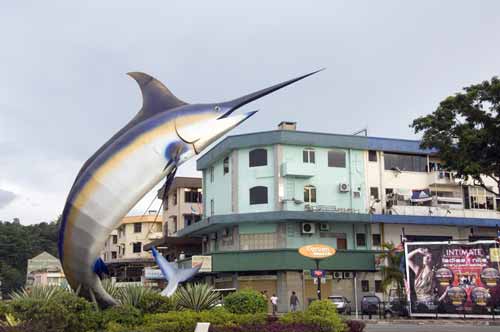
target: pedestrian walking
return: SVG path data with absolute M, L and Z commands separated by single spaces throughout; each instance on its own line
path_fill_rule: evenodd
M 274 294 L 273 294 L 270 299 L 272 306 L 272 314 L 275 315 L 276 315 L 278 303 L 278 297 Z
M 290 304 L 291 312 L 293 312 L 297 311 L 299 302 L 299 300 L 297 296 L 295 291 L 292 291 L 292 295 L 290 297 Z

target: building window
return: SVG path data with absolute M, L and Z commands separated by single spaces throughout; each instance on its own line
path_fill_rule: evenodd
M 363 233 L 356 233 L 356 243 L 358 247 L 365 247 L 366 245 L 366 235 Z
M 187 188 L 183 190 L 185 195 L 184 199 L 186 203 L 200 203 L 202 200 L 202 194 L 200 190 L 196 188 Z
M 177 225 L 177 216 L 172 216 L 173 228 L 173 233 L 176 233 L 178 228 Z
M 214 181 L 214 168 L 212 165 L 209 169 L 210 177 L 210 183 L 213 183 Z
M 476 187 L 469 187 L 468 191 L 470 196 L 470 207 L 473 209 L 481 209 L 494 210 L 494 197 L 488 193 L 486 191 L 484 188 Z
M 304 187 L 304 202 L 307 203 L 316 203 L 316 188 L 313 186 L 309 185 Z
M 411 155 L 388 153 L 384 153 L 384 166 L 385 170 L 404 171 L 423 172 L 427 172 L 427 157 L 420 155 Z
M 176 192 L 174 192 L 172 196 L 173 196 L 172 201 L 173 199 L 173 204 L 174 206 L 177 205 L 177 189 Z
M 375 246 L 380 246 L 381 244 L 381 235 L 379 234 L 372 234 L 372 245 Z
M 210 215 L 213 216 L 214 214 L 214 199 L 211 199 L 210 202 Z
M 255 149 L 249 152 L 249 167 L 267 166 L 267 150 L 265 149 Z
M 328 151 L 328 167 L 334 167 L 345 168 L 346 166 L 346 155 L 344 151 L 338 150 L 330 150 L 332 151 Z
M 134 233 L 141 233 L 142 231 L 142 223 L 134 223 Z
M 315 151 L 312 149 L 304 149 L 303 152 L 303 162 L 306 163 L 310 163 L 314 164 L 315 162 Z
M 229 157 L 225 157 L 223 161 L 223 173 L 224 175 L 228 173 L 229 173 Z
M 347 248 L 347 241 L 345 235 L 342 237 L 337 237 L 336 241 L 337 243 L 337 249 L 344 250 L 348 249 Z
M 133 253 L 140 253 L 142 250 L 142 243 L 140 242 L 134 242 L 133 245 Z
M 369 281 L 367 280 L 362 280 L 361 283 L 362 292 L 369 292 Z
M 186 227 L 191 225 L 195 223 L 200 221 L 201 219 L 201 215 L 195 214 L 188 214 L 184 215 L 184 227 Z
M 268 191 L 267 187 L 263 186 L 256 186 L 249 189 L 250 197 L 250 205 L 261 204 L 267 204 L 268 202 Z
M 117 259 L 117 252 L 116 251 L 112 251 L 111 254 L 111 259 Z
M 371 199 L 377 200 L 378 198 L 379 200 L 379 194 L 378 187 L 370 187 L 370 193 Z
M 375 292 L 378 293 L 383 293 L 382 282 L 381 280 L 375 280 Z
M 112 242 L 113 244 L 117 244 L 118 240 L 118 236 L 116 235 L 112 235 Z
M 369 150 L 368 153 L 368 158 L 370 162 L 377 162 L 377 152 L 373 150 Z

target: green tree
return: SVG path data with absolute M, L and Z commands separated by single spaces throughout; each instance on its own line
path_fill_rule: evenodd
M 385 251 L 378 256 L 378 260 L 380 261 L 386 260 L 387 264 L 381 265 L 380 269 L 383 277 L 382 282 L 382 287 L 385 293 L 394 285 L 396 286 L 397 292 L 399 299 L 402 299 L 404 295 L 404 275 L 400 269 L 401 264 L 404 259 L 404 252 L 398 250 L 392 242 L 387 243 L 383 243 L 381 248 Z
M 57 257 L 57 244 L 59 224 L 57 220 L 48 223 L 44 222 L 37 224 L 25 226 L 18 223 L 4 222 L 0 222 L 0 279 L 2 282 L 2 287 L 1 291 L 5 297 L 12 291 L 20 288 L 24 285 L 26 277 L 27 260 L 45 251 Z
M 500 81 L 496 76 L 490 80 L 463 88 L 464 92 L 458 93 L 443 100 L 435 111 L 431 114 L 415 119 L 411 125 L 416 133 L 423 132 L 422 147 L 437 150 L 447 169 L 456 172 L 457 176 L 465 180 L 472 179 L 475 185 L 481 186 L 487 191 L 500 197 Z M 488 186 L 485 182 L 486 178 L 492 179 L 496 186 Z

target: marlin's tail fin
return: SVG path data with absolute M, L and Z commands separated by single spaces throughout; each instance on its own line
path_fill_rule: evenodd
M 153 256 L 163 275 L 168 282 L 168 286 L 161 292 L 161 295 L 168 297 L 174 294 L 177 288 L 179 283 L 186 281 L 190 279 L 198 272 L 201 267 L 201 265 L 196 266 L 195 268 L 185 269 L 181 269 L 177 268 L 175 263 L 169 263 L 153 246 L 152 251 Z

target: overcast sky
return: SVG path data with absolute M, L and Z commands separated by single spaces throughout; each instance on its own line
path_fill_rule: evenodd
M 466 86 L 498 75 L 500 66 L 500 1 L 390 1 L 145 1 L 2 1 L 0 14 L 0 221 L 19 217 L 24 224 L 53 220 L 61 213 L 68 191 L 82 163 L 137 112 L 141 105 L 141 95 L 134 81 L 124 74 L 130 71 L 143 71 L 157 77 L 180 98 L 188 102 L 209 102 L 224 101 L 315 69 L 326 67 L 325 71 L 246 106 L 245 110 L 262 109 L 259 113 L 232 132 L 239 133 L 274 129 L 281 120 L 297 121 L 300 130 L 340 133 L 350 133 L 367 126 L 369 135 L 402 138 L 417 138 L 408 126 L 415 117 L 432 112 L 442 99 Z M 181 167 L 179 175 L 197 175 L 193 161 Z M 132 213 L 141 213 L 151 198 L 150 194 Z

